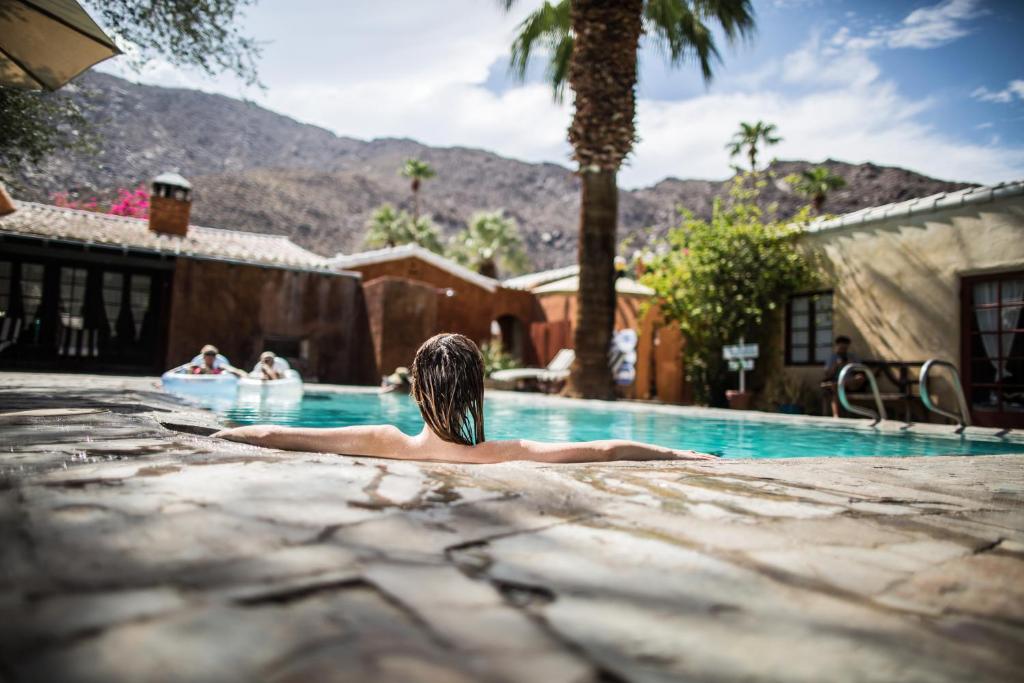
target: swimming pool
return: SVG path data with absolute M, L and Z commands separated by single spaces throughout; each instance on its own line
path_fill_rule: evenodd
M 636 440 L 671 447 L 713 453 L 728 458 L 764 458 L 830 456 L 846 457 L 861 456 L 963 455 L 1024 453 L 1024 440 L 1010 441 L 990 436 L 962 437 L 952 434 L 916 433 L 910 430 L 880 432 L 859 427 L 851 419 L 838 422 L 791 419 L 766 419 L 765 414 L 723 415 L 720 411 L 682 410 L 670 407 L 649 407 L 633 403 L 574 402 L 549 396 L 489 394 L 485 406 L 485 425 L 488 439 L 524 438 L 547 441 L 571 441 L 615 438 Z M 319 427 L 376 424 L 393 424 L 408 434 L 418 433 L 424 425 L 417 409 L 410 397 L 396 394 L 307 392 L 301 403 L 291 407 L 234 406 L 220 412 L 226 420 L 239 424 L 268 423 Z

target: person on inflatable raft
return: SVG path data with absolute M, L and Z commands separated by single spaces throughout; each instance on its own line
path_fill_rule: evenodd
M 269 380 L 274 380 L 285 379 L 290 368 L 288 361 L 283 358 L 279 357 L 272 351 L 264 351 L 261 355 L 259 361 L 249 374 L 249 377 L 258 379 Z
M 243 370 L 233 367 L 225 356 L 221 355 L 215 346 L 208 344 L 201 349 L 200 354 L 194 357 L 189 363 L 188 372 L 191 374 L 217 374 L 228 373 L 233 374 L 239 377 L 245 377 L 246 373 Z

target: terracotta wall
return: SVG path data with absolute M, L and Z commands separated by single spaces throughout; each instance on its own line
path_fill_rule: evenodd
M 499 286 L 493 292 L 415 257 L 411 257 L 381 263 L 362 265 L 351 269 L 363 274 L 363 281 L 367 285 L 380 278 L 404 278 L 434 289 L 437 295 L 436 316 L 432 333 L 443 332 L 455 332 L 466 335 L 478 343 L 491 339 L 491 322 L 505 315 L 510 315 L 520 319 L 527 343 L 530 322 L 543 319 L 543 314 L 532 294 L 523 291 L 506 289 Z M 536 353 L 528 342 L 524 350 L 524 363 L 536 362 Z M 450 289 L 453 296 L 447 296 Z
M 365 303 L 359 279 L 349 275 L 336 275 L 178 258 L 172 287 L 167 359 L 167 367 L 189 361 L 205 343 L 213 343 L 237 366 L 248 370 L 255 364 L 269 336 L 299 340 L 303 356 L 294 361 L 307 380 L 337 383 L 364 384 L 377 382 Z
M 638 333 L 636 382 L 623 392 L 628 398 L 655 399 L 667 403 L 688 403 L 692 401 L 692 394 L 685 380 L 684 363 L 684 341 L 677 327 L 664 324 L 657 307 L 643 305 L 649 300 L 645 297 L 618 294 L 614 330 L 635 329 Z M 560 293 L 537 297 L 547 321 L 543 326 L 535 325 L 533 332 L 536 339 L 555 337 L 567 339 L 566 347 L 572 347 L 577 305 L 577 298 L 574 294 Z M 547 344 L 547 353 L 542 353 L 541 364 L 545 364 L 553 358 L 552 344 Z M 553 329 L 559 324 L 568 326 L 565 330 Z
M 635 397 L 641 399 L 655 399 L 666 403 L 687 404 L 693 401 L 691 387 L 685 379 L 685 341 L 678 326 L 670 323 L 666 324 L 658 308 L 652 306 L 641 319 L 639 328 L 637 372 L 635 387 Z
M 424 341 L 438 332 L 438 308 L 439 296 L 434 287 L 406 279 L 394 277 L 381 277 L 364 284 L 364 288 L 370 329 L 372 334 L 375 363 L 375 375 L 379 378 L 392 372 L 398 367 L 409 367 L 418 348 Z
M 575 326 L 577 303 L 577 298 L 575 294 L 565 293 L 552 293 L 536 297 L 545 319 L 550 322 L 557 321 L 570 321 L 571 326 Z M 630 329 L 638 329 L 643 305 L 647 298 L 642 296 L 618 294 L 615 317 L 615 330 Z

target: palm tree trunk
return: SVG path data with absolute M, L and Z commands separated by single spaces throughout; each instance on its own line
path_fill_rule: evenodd
M 419 214 L 419 206 L 418 189 L 414 184 L 413 193 L 413 221 L 414 225 L 418 222 Z
M 615 312 L 614 271 L 618 196 L 616 182 L 617 170 L 632 148 L 635 138 L 635 89 L 637 77 L 637 51 L 642 30 L 643 0 L 571 0 L 571 13 L 574 42 L 568 70 L 568 79 L 574 94 L 574 117 L 568 133 L 581 179 L 581 202 L 579 244 L 580 275 L 576 326 L 574 336 L 576 357 L 565 392 L 569 395 L 605 399 L 615 398 L 608 357 Z
M 614 387 L 608 363 L 608 353 L 613 332 L 616 303 L 614 270 L 618 201 L 616 175 L 614 171 L 601 170 L 581 173 L 581 200 L 579 246 L 579 280 L 577 316 L 574 338 L 576 358 L 565 392 L 569 396 L 603 399 L 614 399 Z

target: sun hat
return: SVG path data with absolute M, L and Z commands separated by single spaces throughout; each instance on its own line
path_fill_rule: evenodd
M 215 355 L 219 354 L 219 350 L 214 345 L 208 344 L 203 346 L 201 351 L 201 355 L 206 355 L 211 354 Z
M 260 361 L 264 361 L 264 360 L 276 358 L 276 354 L 271 351 L 264 351 L 260 356 Z

